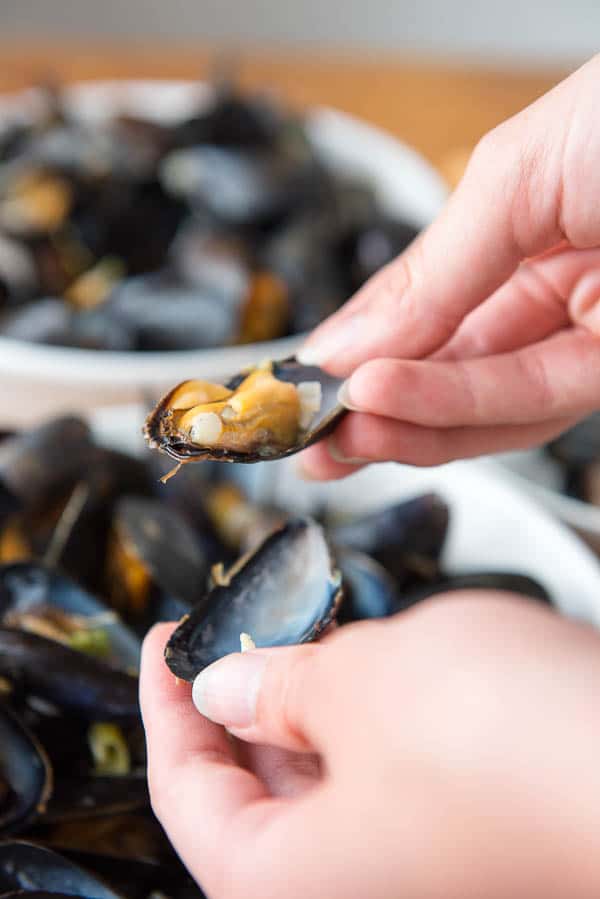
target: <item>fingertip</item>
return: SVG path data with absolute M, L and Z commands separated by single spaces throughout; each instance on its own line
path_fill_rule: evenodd
M 358 470 L 364 465 L 366 461 L 340 461 L 340 452 L 335 459 L 336 448 L 332 452 L 331 437 L 329 439 L 307 449 L 297 457 L 296 466 L 296 474 L 305 481 L 319 481 L 336 480 L 344 478 Z

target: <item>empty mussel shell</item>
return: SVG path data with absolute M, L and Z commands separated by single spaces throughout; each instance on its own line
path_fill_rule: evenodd
M 4 836 L 24 829 L 44 808 L 52 791 L 52 775 L 50 763 L 44 751 L 35 738 L 18 718 L 3 705 L 0 705 L 0 835 Z
M 317 367 L 301 365 L 294 356 L 282 361 L 267 362 L 238 374 L 224 386 L 196 380 L 185 381 L 165 395 L 147 419 L 144 432 L 150 446 L 166 453 L 179 462 L 208 460 L 249 463 L 279 459 L 296 453 L 329 435 L 347 411 L 339 404 L 337 395 L 341 382 Z
M 240 650 L 240 636 L 243 632 L 251 637 L 257 647 L 298 644 L 315 639 L 332 620 L 342 597 L 340 572 L 335 569 L 329 547 L 321 526 L 307 517 L 292 520 L 268 537 L 253 554 L 237 563 L 230 572 L 217 578 L 217 584 L 180 624 L 171 637 L 164 652 L 167 665 L 176 676 L 191 682 L 202 669 L 224 655 Z
M 23 891 L 20 895 L 29 895 L 38 892 L 51 896 L 60 895 L 82 897 L 89 899 L 119 899 L 118 895 L 95 876 L 69 860 L 49 849 L 31 842 L 19 841 L 0 843 L 0 893 Z

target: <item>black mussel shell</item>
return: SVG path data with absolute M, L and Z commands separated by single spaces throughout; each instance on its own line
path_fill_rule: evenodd
M 181 864 L 175 859 L 161 863 L 131 858 L 118 858 L 114 856 L 100 854 L 94 851 L 62 850 L 62 855 L 102 878 L 102 880 L 130 899 L 147 899 L 156 894 L 163 895 L 172 899 L 204 899 L 204 895 Z
M 419 602 L 431 597 L 451 592 L 467 590 L 491 590 L 511 593 L 552 605 L 552 599 L 544 586 L 534 579 L 525 575 L 508 572 L 480 572 L 474 573 L 452 575 L 444 577 L 430 584 L 422 585 L 413 590 L 402 594 L 398 609 L 405 609 Z
M 22 830 L 35 819 L 37 815 L 43 811 L 52 791 L 52 773 L 48 758 L 36 739 L 16 716 L 3 705 L 0 705 L 0 835 L 4 836 Z
M 56 642 L 37 635 L 12 628 L 0 627 L 0 674 L 21 684 L 27 693 L 46 700 L 59 708 L 77 713 L 91 720 L 115 720 L 136 718 L 139 714 L 137 678 L 111 667 L 97 659 Z
M 347 411 L 338 401 L 338 392 L 342 382 L 315 366 L 306 366 L 299 363 L 294 356 L 284 360 L 271 363 L 273 376 L 279 380 L 297 385 L 304 382 L 317 381 L 321 384 L 322 394 L 321 408 L 315 420 L 295 445 L 286 450 L 265 449 L 258 452 L 242 452 L 214 447 L 200 447 L 177 435 L 169 434 L 170 401 L 174 393 L 181 388 L 182 384 L 178 385 L 164 397 L 146 419 L 144 434 L 151 448 L 158 449 L 179 462 L 186 462 L 210 460 L 226 462 L 251 463 L 277 460 L 294 454 L 323 439 L 332 432 Z M 236 390 L 252 369 L 234 376 L 225 386 L 231 390 Z
M 399 608 L 400 596 L 395 580 L 383 566 L 371 557 L 359 552 L 347 549 L 338 551 L 337 556 L 343 580 L 345 597 L 338 616 L 339 623 L 365 619 L 385 617 L 393 614 Z
M 51 850 L 37 844 L 23 841 L 0 842 L 0 893 L 24 892 L 19 895 L 76 896 L 85 899 L 119 899 L 119 895 L 103 883 L 95 876 L 66 858 Z
M 186 282 L 179 275 L 165 270 L 148 275 L 141 275 L 121 281 L 102 308 L 102 314 L 122 328 L 129 334 L 137 349 L 151 351 L 198 349 L 225 345 L 233 342 L 238 334 L 240 313 L 238 296 L 227 296 Z
M 166 663 L 176 676 L 191 682 L 203 668 L 225 655 L 240 650 L 240 634 L 247 633 L 258 647 L 296 644 L 309 641 L 317 637 L 334 618 L 341 596 L 341 576 L 333 567 L 331 555 L 322 527 L 307 517 L 292 520 L 265 540 L 257 550 L 218 583 L 181 623 L 171 636 L 165 651 Z
M 118 615 L 98 599 L 88 593 L 76 583 L 58 572 L 35 562 L 23 562 L 0 567 L 0 621 L 15 626 L 13 622 L 23 615 L 48 615 L 48 609 L 83 619 L 80 632 L 84 632 L 84 619 L 90 619 L 90 628 L 101 630 L 106 637 L 108 660 L 125 670 L 138 669 L 141 648 L 139 639 L 119 620 Z M 73 645 L 76 649 L 79 644 L 74 639 Z
M 401 586 L 413 579 L 430 581 L 439 576 L 439 561 L 445 541 L 449 522 L 449 510 L 447 504 L 436 494 L 427 494 L 386 507 L 381 510 L 352 521 L 335 525 L 329 529 L 334 543 L 357 550 L 372 556 L 397 578 Z
M 131 618 L 146 623 L 180 617 L 203 596 L 209 573 L 209 560 L 201 540 L 179 512 L 154 499 L 139 497 L 123 497 L 117 504 L 113 521 L 113 540 L 109 556 L 109 585 L 114 605 L 126 610 Z M 135 579 L 136 589 L 131 588 L 132 580 L 129 576 L 135 566 L 140 575 Z
M 84 478 L 95 452 L 89 426 L 80 419 L 73 417 L 64 417 L 55 419 L 40 427 L 8 438 L 0 443 L 0 479 L 24 504 L 37 506 L 59 499 L 80 480 Z

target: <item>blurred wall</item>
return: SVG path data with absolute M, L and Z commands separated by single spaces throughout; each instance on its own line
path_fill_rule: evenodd
M 483 56 L 512 56 L 527 59 L 572 61 L 591 55 L 598 47 L 600 32 L 600 0 L 415 0 L 0 0 L 0 35 L 23 32 L 40 35 L 89 34 L 103 36 L 184 38 L 188 39 L 284 42 L 350 45 Z

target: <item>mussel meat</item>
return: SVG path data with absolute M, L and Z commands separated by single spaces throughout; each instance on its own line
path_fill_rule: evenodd
M 336 399 L 341 382 L 316 367 L 304 366 L 292 357 L 279 362 L 266 362 L 238 375 L 225 385 L 193 380 L 183 382 L 165 396 L 146 420 L 145 435 L 151 447 L 161 450 L 180 462 L 211 460 L 248 463 L 278 459 L 293 454 L 322 439 L 334 428 L 346 411 Z
M 200 670 L 225 654 L 239 650 L 241 633 L 248 634 L 258 647 L 297 644 L 315 639 L 333 619 L 342 597 L 340 573 L 335 568 L 322 527 L 309 518 L 299 518 L 290 521 L 272 534 L 249 557 L 243 558 L 227 573 L 217 571 L 216 584 L 182 621 L 169 640 L 165 652 L 167 665 L 176 676 L 187 681 L 193 681 Z

